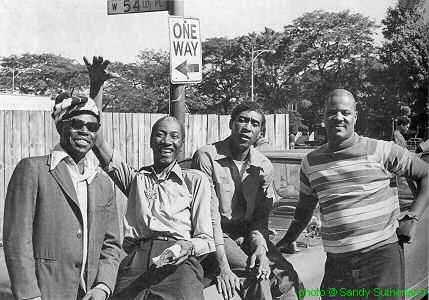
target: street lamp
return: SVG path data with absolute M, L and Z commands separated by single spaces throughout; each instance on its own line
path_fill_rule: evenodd
M 258 56 L 262 54 L 262 53 L 269 52 L 274 54 L 276 50 L 268 49 L 254 50 L 253 44 L 251 47 L 251 100 L 253 103 L 254 99 L 254 62 Z
M 12 68 L 12 94 L 14 93 L 15 87 L 15 78 L 19 76 L 21 74 L 27 71 L 32 70 L 40 71 L 40 69 L 31 67 L 26 68 L 22 69 L 15 69 L 13 66 Z M 15 72 L 15 71 L 17 71 L 16 75 Z

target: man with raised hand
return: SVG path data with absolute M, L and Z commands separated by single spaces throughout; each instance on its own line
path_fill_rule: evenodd
M 102 175 L 87 156 L 94 144 L 96 133 L 100 126 L 100 115 L 94 101 L 88 98 L 70 97 L 66 94 L 60 94 L 56 99 L 52 114 L 61 141 L 53 149 L 50 155 L 24 158 L 16 167 L 9 183 L 5 204 L 3 240 L 6 264 L 8 269 L 13 294 L 16 299 L 34 299 L 53 300 L 64 299 L 105 300 L 113 292 L 120 260 L 123 255 L 120 245 L 119 225 L 114 194 L 108 178 Z
M 265 116 L 256 103 L 248 102 L 236 106 L 232 112 L 229 124 L 231 131 L 230 137 L 213 144 L 204 146 L 197 150 L 193 157 L 192 167 L 201 170 L 206 173 L 212 185 L 211 211 L 213 222 L 216 253 L 208 256 L 202 263 L 206 273 L 216 274 L 218 292 L 226 299 L 233 297 L 237 290 L 243 299 L 271 299 L 273 295 L 277 297 L 290 291 L 294 295 L 292 285 L 298 290 L 298 277 L 291 264 L 285 260 L 281 254 L 269 240 L 268 225 L 268 218 L 272 207 L 274 194 L 273 187 L 273 167 L 270 161 L 258 151 L 253 146 L 260 135 L 261 130 L 265 127 Z
M 324 119 L 326 126 L 328 143 L 308 154 L 302 161 L 300 176 L 300 196 L 293 221 L 284 237 L 276 245 L 282 251 L 293 252 L 296 240 L 311 218 L 314 209 L 319 202 L 322 222 L 321 234 L 324 248 L 327 253 L 324 277 L 320 288 L 325 292 L 324 299 L 342 299 L 339 290 L 357 290 L 364 289 L 371 292 L 371 298 L 375 298 L 374 289 L 404 290 L 404 264 L 403 249 L 398 241 L 408 243 L 413 242 L 416 224 L 426 208 L 428 200 L 428 165 L 406 149 L 391 142 L 372 139 L 360 136 L 353 130 L 357 119 L 356 103 L 352 94 L 346 90 L 338 89 L 330 93 L 325 103 Z M 397 188 L 390 185 L 392 174 L 402 175 L 420 182 L 420 189 L 408 212 L 399 220 L 400 209 Z M 394 295 L 389 295 L 389 299 L 400 299 L 404 297 Z M 337 291 L 338 294 L 331 296 L 329 291 Z
M 99 134 L 94 152 L 104 169 L 127 197 L 127 201 L 124 222 L 125 226 L 124 249 L 128 255 L 121 263 L 113 299 L 203 299 L 203 271 L 198 258 L 214 250 L 213 233 L 210 215 L 210 185 L 205 175 L 201 171 L 181 169 L 177 162 L 177 157 L 183 146 L 185 131 L 176 118 L 167 116 L 160 119 L 153 125 L 150 140 L 154 163 L 137 170 L 127 165 L 118 152 L 113 150 Z M 89 72 L 92 94 L 101 95 L 97 90 L 110 76 L 106 70 L 107 64 L 97 57 L 92 65 L 85 59 Z M 163 264 L 155 264 L 159 257 Z

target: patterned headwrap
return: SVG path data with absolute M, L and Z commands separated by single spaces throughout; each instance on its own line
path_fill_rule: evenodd
M 84 114 L 89 114 L 95 116 L 99 122 L 100 120 L 100 116 L 99 111 L 95 103 L 91 98 L 85 97 L 70 97 L 68 93 L 62 93 L 57 96 L 55 100 L 55 104 L 52 109 L 52 113 L 51 115 L 54 120 L 55 124 L 62 120 L 70 118 L 77 115 Z

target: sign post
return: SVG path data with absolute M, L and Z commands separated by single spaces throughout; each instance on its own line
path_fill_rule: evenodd
M 170 115 L 175 116 L 179 121 L 182 126 L 185 126 L 185 84 L 173 84 L 170 79 Z M 177 16 L 184 17 L 184 5 L 183 1 L 173 0 L 175 1 L 169 2 L 169 14 L 172 16 Z M 178 156 L 178 160 L 184 159 L 184 151 L 181 151 Z

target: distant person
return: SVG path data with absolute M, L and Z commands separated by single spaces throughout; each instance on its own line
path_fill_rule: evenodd
M 114 290 L 119 263 L 123 254 L 120 244 L 119 224 L 114 193 L 108 178 L 101 174 L 87 156 L 94 144 L 96 133 L 100 126 L 100 115 L 94 101 L 88 98 L 71 98 L 62 93 L 56 99 L 52 116 L 61 139 L 49 155 L 25 158 L 17 165 L 9 182 L 4 211 L 4 226 L 3 237 L 5 257 L 13 294 L 16 299 L 28 299 L 51 300 L 66 299 L 105 300 Z
M 233 297 L 237 290 L 242 299 L 270 299 L 275 296 L 288 295 L 296 298 L 292 286 L 298 294 L 299 286 L 298 276 L 291 265 L 280 253 L 269 240 L 268 227 L 268 218 L 272 207 L 274 194 L 273 187 L 273 167 L 270 161 L 253 147 L 265 125 L 265 116 L 255 102 L 241 103 L 232 110 L 229 126 L 232 134 L 224 140 L 199 148 L 194 155 L 192 161 L 192 167 L 203 171 L 209 178 L 212 188 L 211 212 L 213 220 L 216 253 L 209 254 L 202 263 L 207 274 L 216 274 L 216 283 L 218 291 L 226 299 Z
M 295 134 L 294 134 L 291 132 L 289 136 L 289 147 L 290 149 L 294 149 L 295 147 Z
M 330 93 L 325 103 L 324 119 L 328 138 L 328 143 L 306 155 L 302 162 L 300 176 L 300 195 L 294 218 L 285 236 L 276 245 L 282 252 L 290 252 L 296 249 L 296 240 L 312 218 L 314 208 L 320 202 L 321 234 L 324 248 L 327 253 L 324 277 L 320 288 L 325 291 L 324 299 L 343 299 L 342 295 L 330 296 L 328 291 L 353 290 L 365 289 L 373 292 L 375 288 L 397 290 L 404 290 L 404 262 L 403 249 L 399 242 L 410 243 L 415 240 L 415 227 L 426 208 L 428 201 L 428 165 L 411 152 L 393 143 L 360 136 L 353 130 L 357 119 L 356 103 L 352 93 L 342 89 L 337 89 Z M 420 182 L 420 189 L 408 212 L 400 219 L 400 209 L 397 189 L 390 185 L 391 173 L 403 175 Z M 401 296 L 390 295 L 388 299 L 402 299 Z M 371 294 L 370 299 L 376 299 L 375 295 Z
M 408 149 L 408 147 L 405 139 L 403 135 L 409 130 L 410 122 L 411 122 L 409 118 L 402 116 L 401 116 L 397 118 L 397 128 L 398 129 L 394 130 L 393 137 L 395 144 L 399 145 L 404 148 Z
M 210 212 L 210 185 L 206 176 L 198 170 L 182 169 L 177 162 L 177 157 L 182 150 L 186 131 L 176 118 L 167 116 L 158 120 L 152 127 L 150 141 L 154 163 L 139 169 L 134 169 L 127 164 L 120 154 L 104 141 L 103 136 L 99 134 L 94 151 L 103 168 L 119 188 L 127 197 L 125 219 L 124 249 L 128 255 L 120 265 L 113 299 L 123 300 L 132 299 L 183 299 L 203 299 L 203 270 L 198 258 L 215 250 Z M 106 70 L 108 63 L 101 58 L 94 58 L 92 65 L 84 58 L 90 75 L 91 94 L 101 98 L 100 88 L 110 76 Z M 153 258 L 162 254 L 171 247 L 179 249 L 177 253 L 169 258 L 166 265 L 156 265 Z

